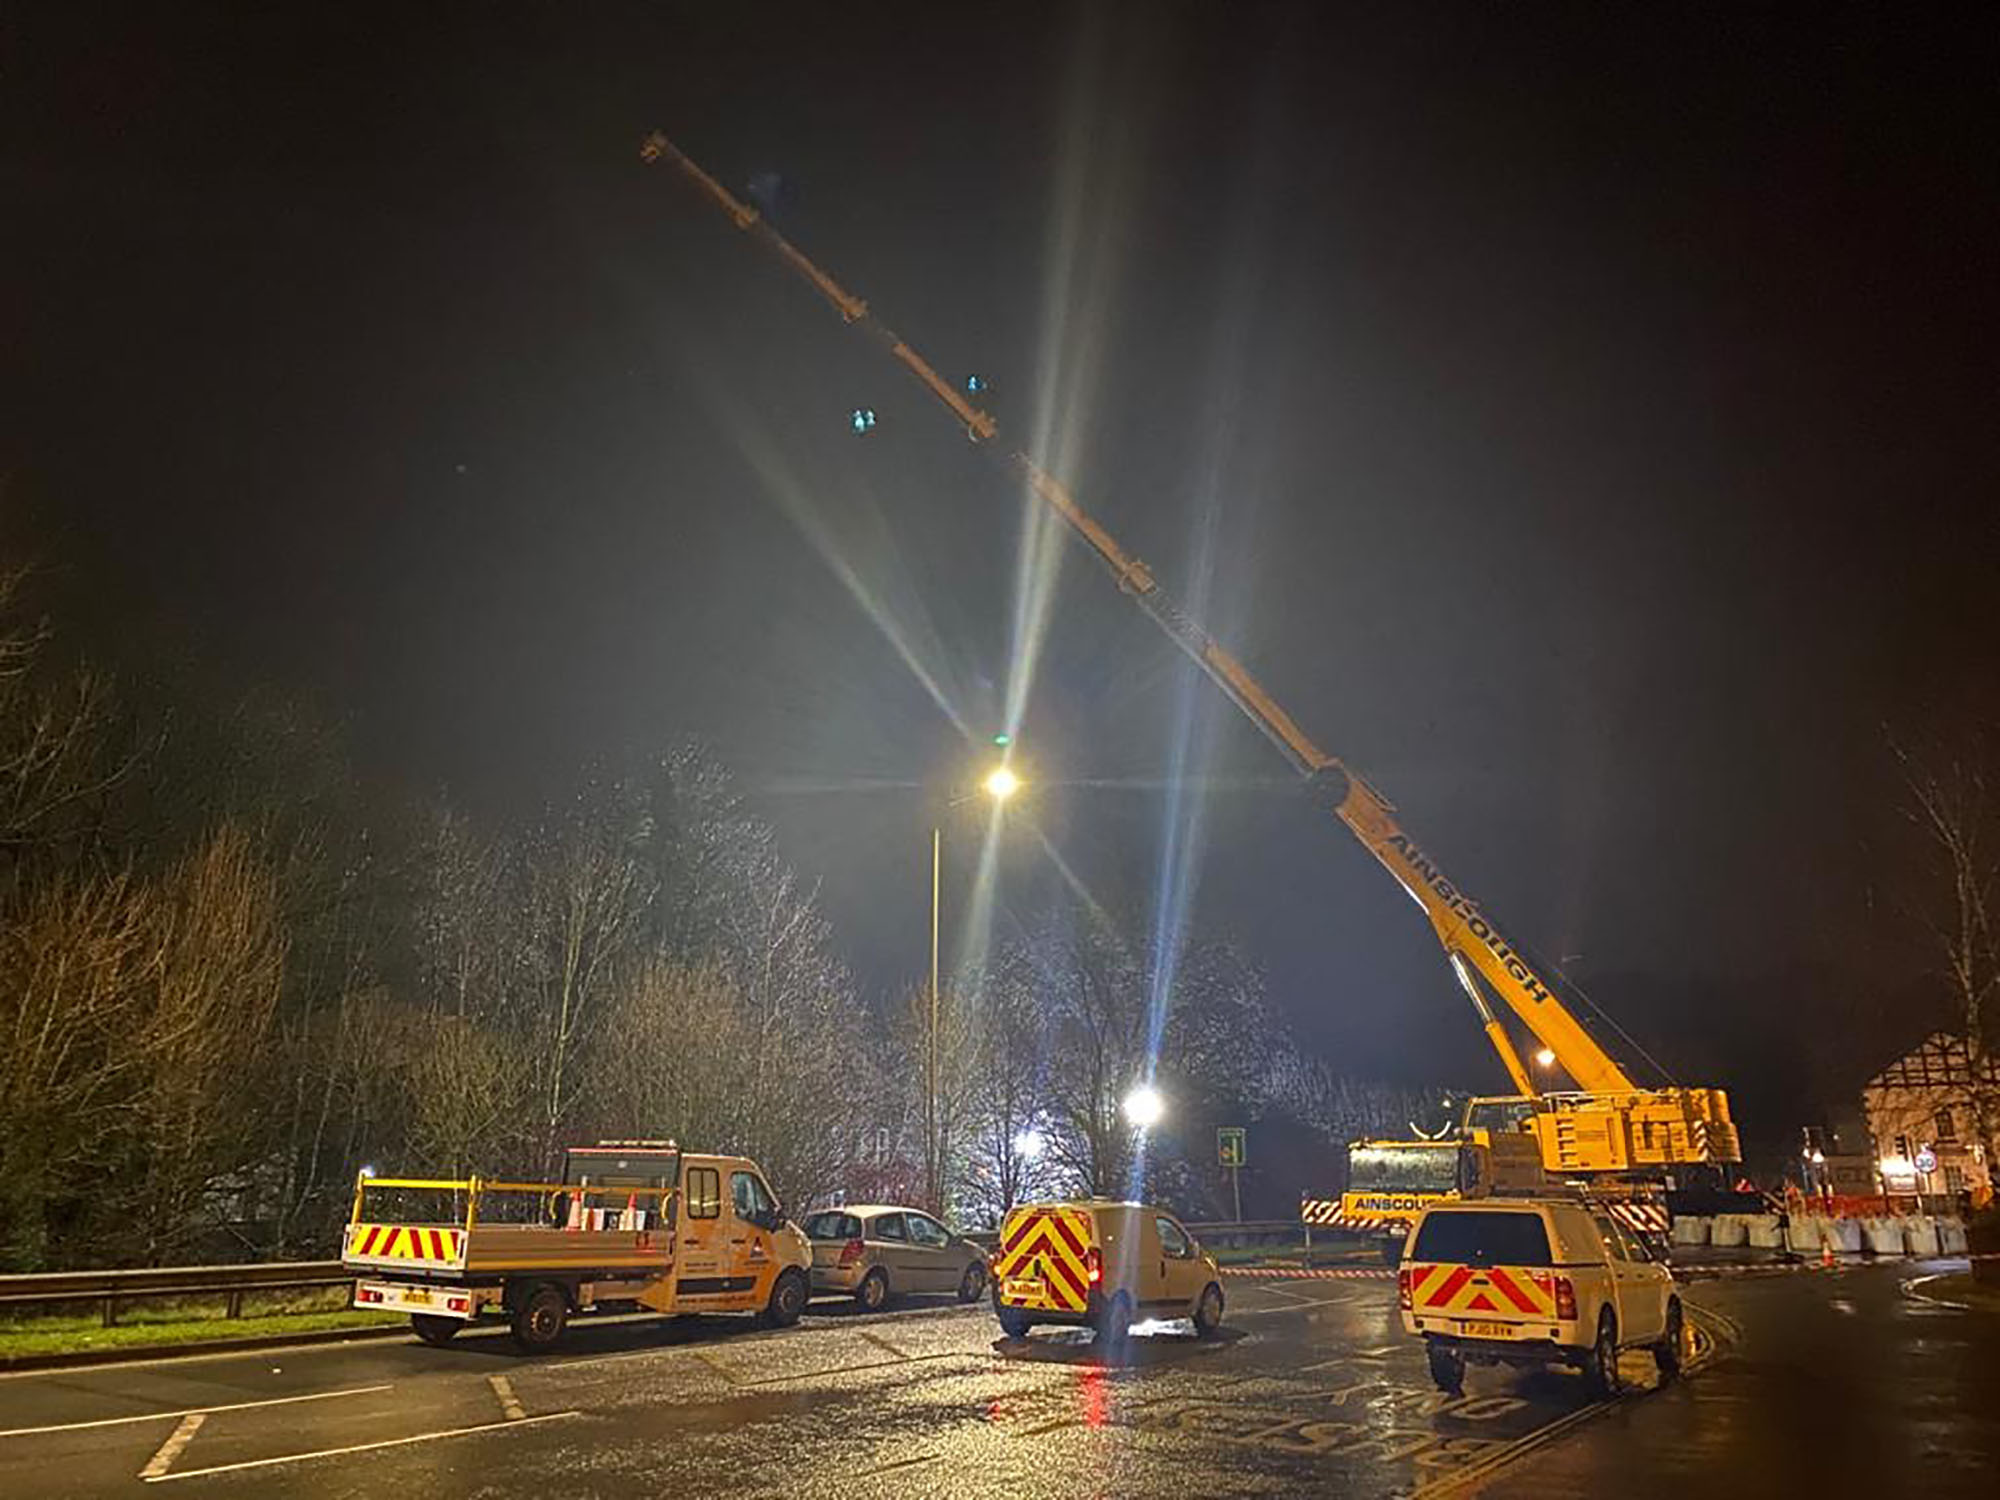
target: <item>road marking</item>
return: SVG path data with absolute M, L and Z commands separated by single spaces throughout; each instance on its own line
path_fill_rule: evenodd
M 980 1358 L 973 1351 L 953 1350 L 921 1355 L 903 1355 L 896 1359 L 772 1376 L 754 1380 L 738 1380 L 733 1383 L 746 1387 L 756 1387 L 801 1380 L 830 1377 L 883 1369 L 914 1363 L 948 1359 Z
M 501 1421 L 303 1453 L 237 1462 L 146 1477 L 147 1482 L 167 1482 L 222 1473 L 278 1466 L 497 1430 L 515 1430 L 526 1425 L 564 1420 L 581 1416 L 578 1410 L 560 1412 L 523 1418 L 517 1421 Z
M 690 1351 L 695 1359 L 733 1386 L 742 1383 L 727 1367 L 704 1350 L 696 1349 Z
M 142 1479 L 155 1479 L 165 1475 L 205 1421 L 205 1414 L 197 1412 L 185 1416 L 139 1474 Z
M 869 1343 L 900 1359 L 906 1359 L 911 1358 L 908 1354 L 867 1330 L 859 1330 L 860 1337 Z
M 171 1410 L 68 1423 L 0 1430 L 0 1438 L 89 1429 L 163 1419 L 345 1397 L 390 1390 L 393 1385 L 385 1383 L 370 1386 L 195 1408 Z
M 496 1374 L 488 1376 L 488 1381 L 507 1421 L 517 1421 L 525 1419 L 526 1414 L 513 1389 L 509 1378 L 504 1374 Z

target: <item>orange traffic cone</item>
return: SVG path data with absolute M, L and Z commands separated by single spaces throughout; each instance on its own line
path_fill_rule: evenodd
M 1822 1244 L 1822 1255 L 1820 1264 L 1822 1269 L 1831 1269 L 1835 1264 L 1833 1249 L 1830 1241 L 1823 1239 Z

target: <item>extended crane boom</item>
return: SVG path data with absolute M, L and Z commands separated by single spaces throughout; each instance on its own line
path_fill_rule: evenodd
M 955 415 L 975 442 L 989 445 L 1067 525 L 1126 592 L 1280 750 L 1323 805 L 1335 814 L 1424 911 L 1518 1092 L 1537 1096 L 1532 1079 L 1478 981 L 1482 978 L 1579 1085 L 1584 1094 L 1538 1096 L 1537 1105 L 1555 1124 L 1539 1134 L 1550 1166 L 1621 1168 L 1640 1162 L 1736 1160 L 1737 1154 L 1725 1096 L 1714 1089 L 1640 1089 L 1569 1012 L 1527 959 L 1396 823 L 1390 802 L 1310 738 L 1239 660 L 1178 606 L 1144 562 L 1132 556 L 1032 456 L 1001 442 L 998 424 L 825 271 L 657 131 L 642 142 L 641 159 L 676 166 L 742 230 L 761 241 L 826 299 L 844 321 L 870 336 Z

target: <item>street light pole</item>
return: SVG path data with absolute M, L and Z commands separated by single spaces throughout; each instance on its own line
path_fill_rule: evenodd
M 940 1015 L 939 970 L 940 895 L 941 889 L 941 828 L 941 824 L 932 829 L 930 944 L 926 1053 L 926 1209 L 934 1215 L 941 1213 L 941 1145 L 938 1133 L 939 1035 Z

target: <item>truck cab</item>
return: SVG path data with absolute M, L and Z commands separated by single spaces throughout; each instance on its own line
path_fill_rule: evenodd
M 439 1345 L 482 1316 L 505 1315 L 521 1348 L 535 1352 L 555 1345 L 571 1316 L 592 1311 L 645 1309 L 664 1314 L 755 1313 L 776 1326 L 797 1322 L 809 1294 L 810 1248 L 752 1161 L 743 1157 L 684 1153 L 671 1141 L 614 1141 L 568 1150 L 561 1183 L 526 1183 L 488 1180 L 359 1178 L 342 1261 L 357 1273 L 354 1306 L 407 1312 L 419 1337 Z

